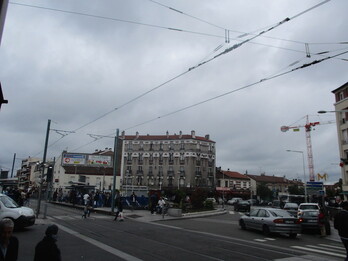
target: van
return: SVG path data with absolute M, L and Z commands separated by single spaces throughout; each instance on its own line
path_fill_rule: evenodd
M 21 228 L 34 225 L 35 223 L 35 216 L 34 212 L 31 208 L 25 207 L 21 207 L 11 198 L 4 194 L 0 194 L 0 220 L 7 218 L 13 220 L 16 228 Z

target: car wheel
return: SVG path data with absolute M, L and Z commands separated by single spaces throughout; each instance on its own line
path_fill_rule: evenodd
M 244 220 L 240 220 L 239 223 L 242 230 L 246 230 L 246 226 Z
M 263 230 L 263 234 L 267 236 L 270 235 L 270 230 L 268 226 L 267 225 L 263 225 L 262 232 Z
M 297 237 L 297 233 L 290 233 L 289 236 L 291 238 L 296 238 Z

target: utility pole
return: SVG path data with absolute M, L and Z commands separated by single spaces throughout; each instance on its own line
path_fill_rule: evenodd
M 45 166 L 46 158 L 48 143 L 50 127 L 51 120 L 49 119 L 48 121 L 46 135 L 44 151 L 42 166 L 42 172 L 41 176 L 39 192 L 38 203 L 36 213 L 36 217 L 37 219 L 40 213 L 40 210 L 41 198 L 43 182 L 45 170 Z
M 116 178 L 117 170 L 118 164 L 117 166 L 118 150 L 118 145 L 119 133 L 119 129 L 117 129 L 116 132 L 116 134 L 114 142 L 114 153 L 113 170 L 113 181 L 112 194 L 112 198 L 111 211 L 113 214 L 114 210 L 115 200 L 115 196 Z
M 16 153 L 14 153 L 13 161 L 12 165 L 11 174 L 11 179 L 13 177 L 14 165 L 15 165 Z

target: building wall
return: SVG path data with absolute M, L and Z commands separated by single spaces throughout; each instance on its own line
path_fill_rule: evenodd
M 175 188 L 192 187 L 215 187 L 215 143 L 208 138 L 198 140 L 193 131 L 190 136 L 186 135 L 166 135 L 158 136 L 146 135 L 124 136 L 123 146 L 122 171 L 122 186 L 145 186 L 149 189 Z
M 348 112 L 336 112 L 336 119 L 338 139 L 339 148 L 339 152 L 342 164 L 341 172 L 343 184 L 343 192 L 348 193 Z M 348 110 L 348 82 L 342 86 L 334 91 L 336 103 L 334 105 L 336 111 L 344 110 Z M 347 195 L 345 197 L 347 200 Z

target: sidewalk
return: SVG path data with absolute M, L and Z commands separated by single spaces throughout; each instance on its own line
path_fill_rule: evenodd
M 204 217 L 217 215 L 221 215 L 227 213 L 226 209 L 219 208 L 209 211 L 196 212 L 188 213 L 183 213 L 181 217 L 175 216 L 165 215 L 164 217 L 160 214 L 152 215 L 150 211 L 148 210 L 137 209 L 133 210 L 129 209 L 123 209 L 124 218 L 136 220 L 142 222 L 152 222 L 169 220 L 194 218 L 199 217 Z M 94 208 L 93 212 L 108 215 L 115 215 L 111 211 L 111 207 L 102 207 L 100 208 Z M 84 206 L 78 205 L 74 205 L 74 207 L 71 203 L 53 202 L 49 202 L 52 204 L 61 205 L 69 207 L 77 208 L 82 210 Z

